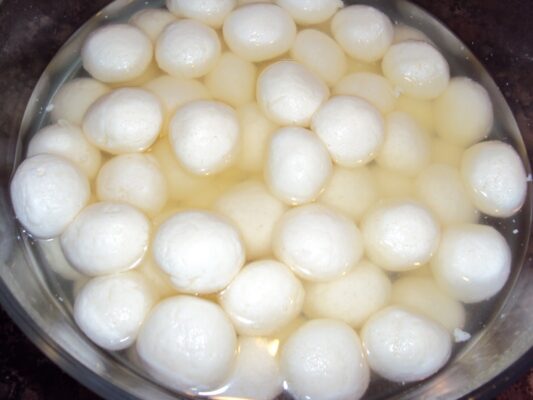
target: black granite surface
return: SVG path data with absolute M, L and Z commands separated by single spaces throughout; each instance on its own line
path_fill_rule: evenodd
M 502 90 L 516 117 L 531 155 L 533 147 L 533 0 L 414 0 L 448 25 L 473 51 L 484 64 Z M 27 100 L 40 73 L 61 45 L 79 26 L 109 1 L 103 0 L 82 1 L 60 0 L 46 1 L 0 0 L 0 99 L 0 149 L 12 135 L 12 131 L 17 131 Z M 4 312 L 0 309 L 0 400 L 98 399 L 98 397 L 65 374 L 30 343 Z M 533 399 L 533 375 L 526 366 L 533 366 L 533 360 L 526 360 L 523 375 L 513 387 L 501 387 L 500 399 Z M 0 158 L 0 166 L 10 162 L 11 156 Z M 0 175 L 2 181 L 8 178 Z

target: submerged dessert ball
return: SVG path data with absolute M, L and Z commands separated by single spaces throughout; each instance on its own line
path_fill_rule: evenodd
M 233 367 L 237 342 L 235 331 L 230 321 L 220 307 L 206 300 L 189 296 L 176 296 L 164 300 L 154 307 L 140 330 L 136 346 L 137 352 L 148 371 L 155 379 L 176 390 L 189 390 L 193 388 L 197 391 L 213 389 L 229 375 Z
M 58 277 L 60 295 L 86 339 L 108 352 L 118 351 L 124 367 L 182 397 L 262 399 L 349 400 L 388 396 L 391 389 L 436 375 L 489 318 L 486 300 L 500 301 L 525 246 L 529 168 L 523 163 L 519 139 L 507 134 L 508 120 L 500 121 L 499 101 L 461 67 L 466 60 L 445 59 L 438 38 L 406 24 L 406 20 L 364 4 L 345 6 L 341 0 L 166 0 L 166 7 L 140 2 L 96 17 L 93 32 L 69 42 L 69 53 L 54 61 L 80 59 L 51 75 L 49 94 L 40 85 L 36 93 L 50 101 L 28 125 L 28 137 L 21 137 L 25 157 L 11 179 L 11 203 L 23 230 L 20 236 L 34 250 L 48 280 Z
M 235 227 L 225 219 L 213 213 L 204 211 L 185 211 L 174 214 L 163 223 L 156 232 L 152 245 L 154 257 L 157 263 L 171 278 L 173 284 L 182 291 L 190 293 L 210 293 L 219 291 L 228 285 L 237 274 L 244 262 L 244 246 L 239 233 Z
M 299 399 L 337 399 L 360 398 L 367 388 L 369 381 L 369 369 L 363 353 L 360 340 L 356 332 L 343 322 L 327 319 L 317 319 L 306 323 L 291 336 L 284 345 L 281 352 L 281 369 L 286 381 L 289 392 Z

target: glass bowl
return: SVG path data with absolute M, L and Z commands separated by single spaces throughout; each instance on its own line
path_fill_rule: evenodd
M 0 4 L 0 29 L 6 42 L 0 54 L 0 88 L 5 97 L 0 115 L 0 170 L 1 174 L 0 203 L 0 302 L 11 317 L 31 340 L 54 362 L 77 380 L 105 398 L 112 399 L 166 399 L 189 398 L 164 389 L 124 362 L 122 358 L 99 349 L 77 329 L 70 310 L 57 287 L 40 265 L 42 261 L 34 245 L 16 223 L 8 192 L 10 176 L 21 159 L 24 146 L 28 139 L 48 118 L 46 107 L 50 94 L 70 75 L 60 71 L 60 65 L 72 63 L 72 74 L 79 68 L 78 50 L 84 37 L 97 26 L 120 19 L 125 8 L 131 13 L 143 6 L 144 1 L 117 0 L 106 6 L 109 1 L 77 2 L 55 2 L 48 4 L 34 0 L 12 4 Z M 453 399 L 468 396 L 476 398 L 492 398 L 504 383 L 530 366 L 533 341 L 533 260 L 533 249 L 529 248 L 531 213 L 531 192 L 522 211 L 519 239 L 511 243 L 516 264 L 511 278 L 504 289 L 505 296 L 486 304 L 493 309 L 493 316 L 438 374 L 425 381 L 405 387 L 399 394 L 397 385 L 374 395 L 369 392 L 369 398 L 407 399 Z M 526 148 L 533 154 L 533 134 L 529 131 L 523 141 L 518 125 L 501 92 L 480 63 L 465 45 L 442 24 L 417 6 L 404 0 L 357 1 L 370 4 L 391 12 L 428 35 L 450 61 L 451 70 L 466 73 L 483 84 L 488 90 L 494 104 L 498 130 L 507 132 L 530 172 Z M 66 42 L 57 56 L 43 69 L 63 42 L 88 19 L 74 38 Z M 445 1 L 434 7 L 450 7 L 457 2 Z M 501 227 L 504 231 L 511 228 L 504 221 Z M 160 0 L 149 2 L 156 5 L 165 3 Z M 484 1 L 475 1 L 481 7 Z M 63 14 L 64 18 L 51 18 Z M 513 29 L 509 24 L 504 29 Z

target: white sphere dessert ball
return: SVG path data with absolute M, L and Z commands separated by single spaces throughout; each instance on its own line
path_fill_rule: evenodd
M 385 169 L 375 164 L 370 167 L 379 195 L 383 198 L 390 199 L 407 198 L 412 196 L 414 185 L 413 179 L 410 177 L 391 170 Z
M 378 189 L 372 173 L 367 167 L 363 167 L 351 169 L 346 168 L 336 167 L 323 193 L 319 198 L 320 202 L 337 209 L 357 221 L 359 221 L 367 210 L 374 204 L 378 198 Z
M 382 62 L 382 69 L 386 78 L 403 93 L 418 99 L 427 100 L 435 99 L 443 93 L 447 87 L 449 82 L 449 67 L 447 62 L 439 51 L 430 44 L 422 41 L 409 40 L 391 46 L 385 55 Z
M 137 88 L 121 88 L 113 91 L 102 97 L 89 108 L 83 120 L 83 130 L 89 141 L 104 151 L 115 154 L 144 151 L 154 143 L 158 136 L 163 124 L 163 112 L 161 104 L 155 95 L 145 90 Z
M 432 160 L 434 163 L 450 165 L 456 168 L 460 167 L 462 156 L 466 149 L 460 146 L 455 145 L 449 142 L 438 137 L 434 137 L 431 144 L 432 148 Z
M 310 25 L 319 24 L 326 21 L 336 13 L 338 9 L 342 8 L 343 4 L 342 0 L 276 0 L 276 3 L 287 11 L 299 25 Z
M 434 119 L 434 113 L 433 100 L 418 99 L 401 93 L 401 90 L 397 87 L 394 88 L 397 98 L 395 110 L 404 112 L 408 114 L 417 121 L 420 126 L 424 128 L 428 132 L 435 132 Z M 437 137 L 432 141 L 435 142 L 441 139 Z
M 282 128 L 275 132 L 270 142 L 268 150 L 265 171 L 265 177 L 270 190 L 279 198 L 286 203 L 296 205 L 312 201 L 317 198 L 325 186 L 331 174 L 332 164 L 327 150 L 320 140 L 311 132 L 303 128 L 293 127 Z
M 338 278 L 354 267 L 363 255 L 363 240 L 358 228 L 353 222 L 343 215 L 325 206 L 318 204 L 312 204 L 290 209 L 278 223 L 274 235 L 273 248 L 275 256 L 286 264 L 301 278 L 312 281 L 326 281 Z
M 391 45 L 394 33 L 393 26 L 389 18 L 383 13 L 377 9 L 366 5 L 353 5 L 344 8 L 337 12 L 333 18 L 331 24 L 332 33 L 336 40 L 352 58 L 366 62 L 373 62 L 381 59 Z
M 394 28 L 394 32 L 393 43 L 394 44 L 402 42 L 409 40 L 413 40 L 424 41 L 433 44 L 426 34 L 419 30 L 411 26 L 407 25 L 399 24 L 395 24 Z
M 268 336 L 278 331 L 288 324 L 300 314 L 304 299 L 304 290 L 302 284 L 284 264 L 273 260 L 259 260 L 251 263 L 244 267 L 225 290 L 220 294 L 220 304 L 229 316 L 239 334 L 251 336 Z
M 340 321 L 325 319 L 317 319 L 306 323 L 298 329 L 291 335 L 282 348 L 280 361 L 281 371 L 286 381 L 287 389 L 297 400 L 309 399 L 311 400 L 360 399 L 368 387 L 370 373 L 358 335 L 350 326 Z
M 153 255 L 156 262 L 165 272 L 171 276 L 172 283 L 181 291 L 189 293 L 214 293 L 226 287 L 233 279 L 244 264 L 245 252 L 241 238 L 236 228 L 225 219 L 208 211 L 182 211 L 174 214 L 159 226 L 152 244 Z
M 282 8 L 273 4 L 257 3 L 242 6 L 231 12 L 226 18 L 223 25 L 223 35 L 226 43 L 232 52 L 251 62 L 259 62 L 274 58 L 281 55 L 290 49 L 296 36 L 296 26 L 290 15 Z
M 198 175 L 206 175 L 219 172 L 225 168 L 234 160 L 240 141 L 240 127 L 237 115 L 234 109 L 220 102 L 205 100 L 199 100 L 186 104 L 178 109 L 170 121 L 169 134 L 171 145 L 178 160 L 189 171 Z
M 213 29 L 197 21 L 185 19 L 167 25 L 158 38 L 156 43 L 155 56 L 158 66 L 169 75 L 186 78 L 195 78 L 202 77 L 214 67 L 221 53 L 221 44 L 217 34 Z
M 75 164 L 91 179 L 95 177 L 101 164 L 101 153 L 97 148 L 87 141 L 82 131 L 76 126 L 64 120 L 60 120 L 59 122 L 41 129 L 32 138 L 28 146 L 27 157 L 31 157 L 38 154 L 50 154 L 60 156 L 71 161 Z
M 336 83 L 345 73 L 347 69 L 347 58 L 343 51 L 340 47 L 331 37 L 320 31 L 315 29 L 305 29 L 298 33 L 291 49 L 291 57 L 304 65 L 314 72 L 330 86 Z
M 230 52 L 226 52 L 222 54 L 214 68 L 209 72 L 205 78 L 205 82 L 206 86 L 214 98 L 236 107 L 237 106 L 252 102 L 254 99 L 257 69 L 254 64 Z
M 312 117 L 312 129 L 323 142 L 329 151 L 332 158 L 337 164 L 347 167 L 354 167 L 368 163 L 375 157 L 385 138 L 385 128 L 383 119 L 379 111 L 372 105 L 363 99 L 352 96 L 335 96 L 324 103 Z
M 257 103 L 253 102 L 240 106 L 237 111 L 240 121 L 242 137 L 242 145 L 240 154 L 239 165 L 243 170 L 256 173 L 263 170 L 265 162 L 268 144 L 273 132 L 279 127 L 264 115 Z
M 166 4 L 168 9 L 179 18 L 189 18 L 199 21 L 216 29 L 221 27 L 226 17 L 236 6 L 236 0 L 205 0 L 201 1 L 179 0 L 167 0 Z
M 67 259 L 77 271 L 89 276 L 96 276 L 125 271 L 136 267 L 142 260 L 147 250 L 150 237 L 151 226 L 146 216 L 134 207 L 124 203 L 101 202 L 92 204 L 83 210 L 61 235 L 61 245 Z
M 452 344 L 450 334 L 439 324 L 427 318 L 409 311 L 400 307 L 389 307 L 372 316 L 366 323 L 362 329 L 361 336 L 370 368 L 381 376 L 394 382 L 413 382 L 427 378 L 443 367 L 450 357 Z
M 125 273 L 93 278 L 81 289 L 76 298 L 74 308 L 74 318 L 79 327 L 91 340 L 104 349 L 112 351 L 122 350 L 130 346 L 136 339 L 139 331 L 146 317 L 156 300 L 152 290 L 141 275 L 136 272 L 125 272 Z
M 469 222 L 476 222 L 479 217 L 479 213 L 472 203 L 465 188 L 459 172 L 455 167 L 443 164 L 432 164 L 419 174 L 415 182 L 415 191 L 419 199 L 425 203 L 434 213 L 441 223 L 448 225 Z
M 197 100 L 206 100 L 212 97 L 205 85 L 197 80 L 193 79 L 175 77 L 167 75 L 162 75 L 146 83 L 143 87 L 156 95 L 161 102 L 168 116 L 174 112 L 179 107 L 189 102 Z
M 17 218 L 27 231 L 34 237 L 45 239 L 56 237 L 62 233 L 89 201 L 90 195 L 90 188 L 87 176 L 71 162 L 62 157 L 46 154 L 40 154 L 26 159 L 19 165 L 12 179 L 10 186 L 11 201 Z
M 53 97 L 52 104 L 53 108 L 51 112 L 53 121 L 58 121 L 64 119 L 76 125 L 81 126 L 85 113 L 94 102 L 110 90 L 108 86 L 92 78 L 76 78 L 64 84 Z
M 166 179 L 156 158 L 148 154 L 124 154 L 112 158 L 103 165 L 98 174 L 96 182 L 96 192 L 99 199 L 105 201 L 115 201 L 128 203 L 138 208 L 152 217 L 162 210 L 167 202 L 168 194 Z
M 385 139 L 379 153 L 376 158 L 377 164 L 384 168 L 398 172 L 412 177 L 416 175 L 430 163 L 431 157 L 431 142 L 429 136 L 408 113 L 401 112 L 392 112 L 386 118 L 386 130 Z
M 271 246 L 272 236 L 275 225 L 287 209 L 286 205 L 270 193 L 263 183 L 259 181 L 254 180 L 244 182 L 233 187 L 226 192 L 215 202 L 214 209 L 229 218 L 239 229 L 246 247 L 246 254 L 248 260 L 263 258 L 271 254 Z
M 451 333 L 456 329 L 463 329 L 465 322 L 465 310 L 463 305 L 439 287 L 431 276 L 407 276 L 399 279 L 394 282 L 392 286 L 391 297 L 391 304 L 397 305 L 414 311 L 441 324 Z
M 437 249 L 440 237 L 440 227 L 433 215 L 427 208 L 418 202 L 407 200 L 392 200 L 379 205 L 369 212 L 363 220 L 362 227 L 366 253 L 370 260 L 388 271 L 404 271 L 416 268 L 428 262 Z
M 390 82 L 379 74 L 367 72 L 357 72 L 345 76 L 337 82 L 333 89 L 334 95 L 346 95 L 359 97 L 367 101 L 374 106 L 383 114 L 387 114 L 395 108 L 396 100 L 397 96 Z
M 478 83 L 466 77 L 457 77 L 450 80 L 449 84 L 443 94 L 436 99 L 434 106 L 435 127 L 438 135 L 444 139 L 455 144 L 466 147 L 471 145 L 487 137 L 493 125 L 494 120 L 492 103 L 486 89 Z
M 130 18 L 129 23 L 140 29 L 150 38 L 152 42 L 156 41 L 158 37 L 167 25 L 177 20 L 176 17 L 168 11 L 161 9 L 142 9 L 136 13 Z
M 141 263 L 136 267 L 135 272 L 140 273 L 153 290 L 159 300 L 160 299 L 165 298 L 177 294 L 177 290 L 171 283 L 169 275 L 164 272 L 155 262 L 150 254 L 147 254 Z
M 288 125 L 309 126 L 312 116 L 329 96 L 329 90 L 325 83 L 314 73 L 304 66 L 294 61 L 280 61 L 266 67 L 257 80 L 257 101 L 265 114 L 275 122 L 281 125 Z
M 224 397 L 243 399 L 271 400 L 283 391 L 282 381 L 276 353 L 271 350 L 277 347 L 276 342 L 265 338 L 240 336 L 238 342 L 238 352 L 234 371 L 228 379 L 223 394 Z
M 81 57 L 84 68 L 95 78 L 103 82 L 115 83 L 124 82 L 140 77 L 147 69 L 153 57 L 153 47 L 149 38 L 137 27 L 125 24 L 112 24 L 94 30 L 87 38 L 81 50 Z
M 508 144 L 498 141 L 487 141 L 475 145 L 469 148 L 463 155 L 461 163 L 461 174 L 464 180 L 468 194 L 476 207 L 482 212 L 491 216 L 504 218 L 513 215 L 521 208 L 525 201 L 527 193 L 527 180 L 525 168 L 517 152 Z
M 237 346 L 237 338 L 231 322 L 219 306 L 207 300 L 190 296 L 176 296 L 164 300 L 155 306 L 145 321 L 138 336 L 136 347 L 139 357 L 149 373 L 161 383 L 175 390 L 199 392 L 215 389 L 228 377 L 234 365 Z
M 474 303 L 488 299 L 500 291 L 506 282 L 510 273 L 512 256 L 509 246 L 504 238 L 497 230 L 490 226 L 474 224 L 464 224 L 448 228 L 443 233 L 440 246 L 431 263 L 433 273 L 439 285 L 454 297 L 465 303 Z
M 388 304 L 391 291 L 391 283 L 385 272 L 380 268 L 367 261 L 362 261 L 344 276 L 327 282 L 313 282 L 305 285 L 305 291 L 304 314 L 310 318 L 330 318 L 343 321 L 355 328 L 359 328 L 370 316 Z
M 206 193 L 213 182 L 212 178 L 201 177 L 193 174 L 184 169 L 177 159 L 167 137 L 163 137 L 158 140 L 151 149 L 151 153 L 157 160 L 166 179 L 169 199 L 175 202 L 181 202 L 194 196 L 199 193 Z

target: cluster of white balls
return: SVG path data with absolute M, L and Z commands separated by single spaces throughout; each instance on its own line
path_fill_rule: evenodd
M 143 9 L 126 23 L 105 25 L 88 36 L 81 51 L 82 65 L 90 76 L 68 81 L 53 98 L 52 123 L 35 134 L 11 182 L 11 197 L 16 216 L 28 233 L 36 239 L 58 239 L 66 261 L 79 273 L 91 278 L 77 293 L 73 314 L 81 330 L 98 345 L 109 350 L 124 350 L 133 344 L 141 362 L 152 376 L 170 389 L 197 394 L 272 399 L 285 388 L 297 399 L 359 399 L 369 386 L 370 371 L 397 383 L 422 380 L 438 371 L 450 358 L 453 330 L 465 327 L 464 303 L 477 303 L 500 292 L 511 272 L 511 249 L 497 229 L 478 223 L 480 213 L 499 218 L 511 217 L 523 207 L 527 190 L 525 167 L 513 146 L 497 140 L 484 141 L 493 130 L 493 107 L 486 89 L 466 77 L 450 77 L 449 64 L 426 36 L 410 27 L 397 26 L 380 10 L 362 4 L 344 7 L 340 0 L 281 0 L 238 5 L 236 0 L 167 0 L 167 9 Z

